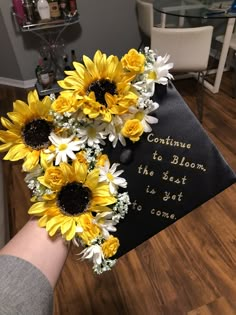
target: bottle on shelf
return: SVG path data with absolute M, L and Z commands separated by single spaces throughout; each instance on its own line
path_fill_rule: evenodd
M 77 11 L 77 5 L 76 0 L 69 0 L 69 4 L 70 12 L 73 16 Z
M 22 0 L 12 0 L 13 8 L 13 10 L 16 16 L 16 18 L 18 25 L 23 26 L 25 22 L 26 18 L 24 9 Z
M 34 13 L 34 15 L 35 21 L 39 21 L 40 19 L 39 12 L 38 11 L 37 4 L 38 0 L 32 0 L 33 7 Z
M 70 70 L 71 70 L 71 68 L 68 63 L 68 58 L 65 54 L 65 56 L 63 56 L 64 62 L 64 69 L 65 71 Z
M 38 62 L 38 64 L 35 69 L 35 74 L 38 82 L 40 83 L 40 73 L 42 72 L 43 66 L 43 61 L 41 57 Z
M 59 7 L 59 5 L 58 1 L 52 0 L 48 0 L 50 11 L 50 17 L 53 19 L 58 19 L 61 15 Z
M 38 0 L 37 5 L 38 10 L 39 14 L 41 20 L 45 20 L 50 19 L 50 11 L 49 4 L 47 0 Z
M 73 62 L 76 61 L 77 61 L 76 54 L 75 55 L 75 50 L 71 50 L 71 69 L 74 69 Z
M 34 13 L 34 9 L 33 5 L 32 0 L 24 0 L 23 5 L 26 17 L 27 22 L 25 23 L 30 24 L 31 22 L 31 24 L 35 22 Z
M 62 17 L 65 18 L 68 16 L 69 12 L 69 4 L 68 0 L 59 0 L 59 6 L 61 13 Z
M 47 57 L 43 58 L 43 62 L 41 66 L 41 70 L 39 74 L 39 81 L 43 88 L 44 89 L 49 89 L 51 88 L 53 83 L 54 83 L 54 75 L 52 69 L 51 71 L 50 63 L 50 59 L 49 61 Z

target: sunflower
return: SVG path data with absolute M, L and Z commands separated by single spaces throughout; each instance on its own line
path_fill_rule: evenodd
M 39 163 L 39 159 L 45 159 L 45 155 L 41 154 L 43 150 L 50 145 L 49 136 L 52 130 L 52 118 L 49 113 L 52 103 L 49 97 L 47 95 L 41 102 L 39 98 L 36 90 L 28 92 L 28 104 L 20 100 L 13 103 L 13 107 L 14 111 L 7 114 L 10 120 L 1 116 L 1 123 L 7 130 L 0 130 L 0 141 L 5 144 L 0 145 L 0 152 L 8 152 L 4 157 L 5 160 L 15 161 L 24 159 L 23 168 L 24 171 L 31 171 Z
M 95 168 L 89 171 L 87 164 L 74 159 L 73 164 L 62 163 L 58 166 L 52 166 L 47 168 L 43 176 L 38 177 L 38 181 L 53 193 L 43 196 L 44 201 L 40 201 L 33 204 L 29 210 L 29 214 L 40 216 L 39 225 L 46 228 L 50 236 L 53 236 L 59 229 L 66 240 L 71 240 L 77 235 L 88 245 L 96 237 L 101 233 L 100 229 L 94 222 L 94 218 L 93 213 L 99 213 L 110 210 L 109 205 L 114 204 L 117 200 L 109 191 L 108 184 L 99 182 L 99 169 Z
M 136 104 L 138 96 L 136 94 L 132 89 L 131 82 L 135 77 L 135 73 L 128 71 L 122 65 L 117 56 L 112 55 L 108 57 L 99 50 L 94 55 L 93 61 L 86 56 L 83 56 L 83 63 L 74 62 L 75 71 L 64 71 L 68 76 L 63 80 L 57 83 L 64 89 L 61 93 L 65 98 L 69 96 L 68 90 L 71 91 L 78 101 L 78 107 L 82 108 L 85 115 L 87 115 L 92 119 L 97 118 L 99 115 L 103 121 L 110 122 L 112 119 L 112 115 L 121 115 L 127 112 L 129 107 Z

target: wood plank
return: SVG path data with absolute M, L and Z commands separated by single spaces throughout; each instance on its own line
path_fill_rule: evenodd
M 187 315 L 224 315 L 222 314 L 229 315 L 235 315 L 235 309 L 233 309 L 228 301 L 225 297 L 220 297 L 211 303 L 202 306 L 198 308 L 187 313 Z

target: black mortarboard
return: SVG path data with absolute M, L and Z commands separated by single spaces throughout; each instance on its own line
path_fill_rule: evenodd
M 120 247 L 116 256 L 119 257 L 175 222 L 234 183 L 236 179 L 235 173 L 231 169 L 204 130 L 199 122 L 174 87 L 170 85 L 165 96 L 160 99 L 157 92 L 153 99 L 158 102 L 160 106 L 154 115 L 159 119 L 158 123 L 152 126 L 152 132 L 144 134 L 139 142 L 124 147 L 120 145 L 115 148 L 107 148 L 106 150 L 112 162 L 120 162 L 124 171 L 122 175 L 128 182 L 128 190 L 131 201 L 128 214 L 118 225 L 116 235 L 120 241 Z

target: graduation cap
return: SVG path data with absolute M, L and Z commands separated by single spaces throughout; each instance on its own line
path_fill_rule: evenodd
M 154 95 L 153 100 L 158 102 L 160 106 L 154 113 L 159 120 L 158 124 L 152 125 L 152 131 L 144 136 L 139 142 L 125 147 L 120 146 L 106 149 L 110 159 L 121 163 L 124 170 L 123 176 L 128 181 L 128 190 L 131 201 L 128 214 L 118 225 L 116 235 L 120 241 L 120 246 L 116 258 L 126 253 L 178 220 L 231 185 L 236 182 L 236 176 L 206 133 L 199 122 L 174 87 L 170 85 L 165 96 L 160 99 L 160 93 Z
M 4 158 L 13 161 L 23 159 L 22 169 L 28 173 L 25 178 L 25 182 L 32 191 L 33 203 L 27 213 L 40 217 L 40 226 L 46 228 L 50 236 L 54 236 L 59 231 L 67 241 L 72 240 L 76 246 L 82 245 L 81 258 L 93 260 L 93 271 L 99 274 L 111 268 L 115 262 L 112 257 L 119 257 L 178 220 L 235 182 L 236 178 L 234 174 L 172 84 L 167 88 L 165 84 L 172 78 L 168 71 L 173 65 L 167 64 L 168 56 L 157 56 L 153 51 L 146 48 L 143 55 L 132 48 L 119 62 L 117 58 L 109 57 L 99 51 L 95 53 L 93 63 L 88 57 L 84 57 L 86 66 L 78 64 L 77 71 L 71 71 L 65 79 L 58 82 L 64 90 L 53 103 L 46 97 L 40 102 L 36 91 L 30 91 L 28 95 L 28 105 L 16 100 L 14 104 L 14 111 L 7 114 L 11 120 L 2 117 L 1 121 L 6 130 L 0 131 L 0 139 L 3 143 L 0 147 L 1 152 L 9 151 Z M 153 125 L 150 133 L 146 123 L 145 130 L 142 119 Z M 150 112 L 159 119 L 159 123 L 148 115 Z M 123 221 L 129 202 L 129 197 L 131 202 L 128 213 Z M 86 78 L 93 74 L 89 87 Z M 122 169 L 115 172 L 119 161 Z M 117 82 L 117 87 L 114 81 L 114 68 Z M 118 140 L 124 145 L 127 139 L 127 146 L 117 144 Z M 99 71 L 102 79 L 96 78 Z M 116 238 L 109 232 L 115 232 Z

